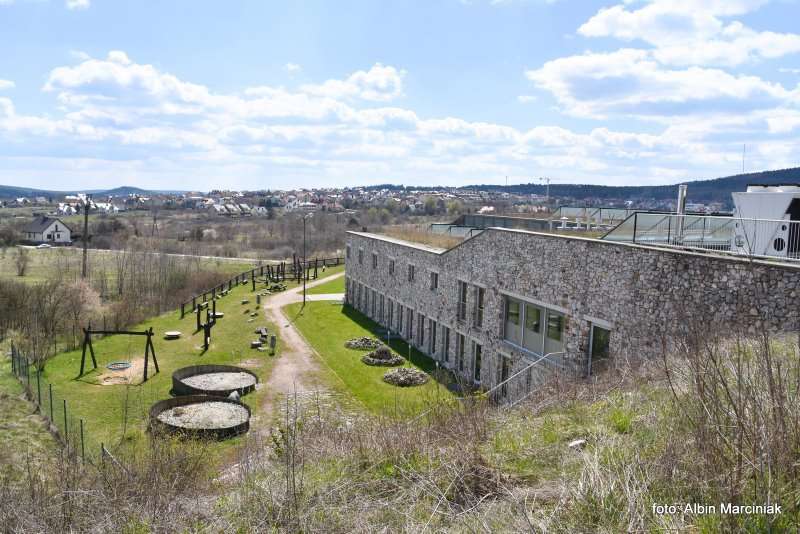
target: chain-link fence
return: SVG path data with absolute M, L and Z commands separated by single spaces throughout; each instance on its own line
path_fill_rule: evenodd
M 92 439 L 90 431 L 81 417 L 71 411 L 66 398 L 60 397 L 58 388 L 44 378 L 41 373 L 16 346 L 12 344 L 11 349 L 12 372 L 21 383 L 29 400 L 36 405 L 42 417 L 47 421 L 49 429 L 57 436 L 67 452 L 87 462 L 103 459 L 107 453 L 106 444 Z

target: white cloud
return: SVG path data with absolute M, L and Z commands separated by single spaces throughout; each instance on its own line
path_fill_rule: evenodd
M 8 80 L 0 79 L 0 90 L 10 89 L 15 87 L 15 83 L 12 81 Z
M 725 24 L 724 18 L 744 14 L 759 8 L 767 2 L 760 0 L 749 1 L 665 0 L 653 0 L 636 9 L 629 9 L 629 5 L 617 5 L 602 9 L 579 28 L 578 33 L 587 37 L 613 37 L 627 41 L 639 40 L 655 46 L 654 57 L 664 64 L 684 66 L 693 65 L 720 65 L 733 66 L 764 59 L 770 59 L 800 52 L 800 35 L 791 33 L 757 32 L 736 21 Z
M 716 136 L 735 130 L 745 135 L 768 131 L 776 139 L 765 139 L 749 164 L 769 168 L 771 154 L 783 162 L 791 156 L 785 136 L 799 126 L 796 107 L 786 106 L 708 119 L 688 114 L 666 121 L 653 133 L 594 128 L 587 132 L 546 125 L 523 129 L 495 123 L 469 121 L 459 117 L 421 117 L 412 109 L 384 104 L 364 94 L 403 92 L 395 82 L 382 83 L 373 78 L 401 76 L 396 68 L 379 66 L 314 86 L 286 87 L 261 86 L 223 93 L 180 78 L 151 65 L 138 63 L 122 51 L 112 51 L 103 59 L 90 58 L 51 70 L 43 89 L 54 97 L 55 108 L 41 115 L 27 115 L 16 110 L 10 98 L 0 98 L 0 181 L 35 179 L 46 176 L 83 184 L 112 175 L 133 179 L 146 186 L 182 183 L 186 176 L 192 176 L 194 187 L 290 187 L 298 183 L 338 185 L 390 181 L 415 184 L 485 183 L 508 176 L 515 181 L 525 181 L 536 175 L 554 175 L 572 181 L 612 184 L 670 180 L 724 174 L 719 165 L 739 160 L 738 146 L 732 154 L 730 141 Z M 558 59 L 531 74 L 533 81 L 559 94 L 563 105 L 590 113 L 618 114 L 629 107 L 643 113 L 675 96 L 688 103 L 697 98 L 717 99 L 721 93 L 748 100 L 760 93 L 779 100 L 788 90 L 760 81 L 708 69 L 662 71 L 646 51 L 632 51 Z M 619 95 L 609 90 L 599 95 L 577 83 L 576 72 L 602 82 L 608 75 L 630 80 L 628 90 Z M 692 79 L 701 79 L 701 91 L 690 87 Z
M 298 64 L 290 62 L 289 62 L 284 67 L 286 71 L 290 73 L 294 73 L 298 72 L 302 70 L 302 67 Z
M 622 49 L 609 53 L 588 53 L 556 59 L 546 63 L 539 69 L 527 71 L 526 75 L 538 88 L 551 92 L 565 111 L 574 115 L 599 118 L 611 116 L 666 117 L 685 114 L 698 115 L 712 115 L 718 113 L 740 113 L 756 109 L 770 108 L 800 102 L 800 94 L 797 89 L 789 90 L 777 83 L 769 82 L 755 76 L 734 75 L 722 70 L 696 67 L 681 69 L 668 69 L 660 65 L 648 51 L 636 49 Z
M 342 99 L 356 98 L 371 101 L 389 101 L 403 96 L 403 78 L 405 74 L 405 70 L 399 70 L 392 66 L 387 66 L 377 63 L 367 71 L 360 70 L 354 73 L 344 80 L 329 80 L 319 85 L 302 85 L 302 90 L 311 95 Z
M 71 10 L 81 10 L 86 9 L 90 7 L 90 0 L 66 0 L 66 7 Z

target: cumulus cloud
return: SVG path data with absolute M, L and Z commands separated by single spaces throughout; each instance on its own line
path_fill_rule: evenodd
M 66 0 L 66 7 L 71 10 L 81 10 L 86 9 L 90 7 L 90 0 Z
M 0 79 L 0 90 L 10 89 L 15 87 L 15 83 L 12 81 L 8 80 Z
M 26 167 L 14 171 L 17 179 L 52 173 L 62 179 L 102 179 L 110 174 L 135 177 L 142 183 L 178 183 L 192 175 L 194 187 L 291 187 L 299 182 L 337 184 L 394 181 L 411 184 L 448 184 L 511 179 L 522 182 L 534 175 L 554 174 L 575 181 L 606 183 L 676 180 L 705 175 L 729 159 L 729 139 L 716 139 L 731 124 L 746 134 L 768 128 L 776 138 L 761 152 L 754 151 L 752 165 L 768 155 L 791 158 L 789 137 L 800 122 L 793 106 L 782 106 L 783 112 L 750 112 L 713 120 L 692 120 L 689 115 L 662 125 L 658 133 L 645 133 L 598 128 L 581 131 L 546 124 L 523 129 L 501 124 L 471 121 L 456 116 L 423 117 L 411 109 L 387 103 L 388 95 L 402 94 L 402 70 L 381 65 L 318 84 L 295 87 L 257 86 L 221 93 L 132 58 L 122 51 L 111 51 L 103 58 L 79 58 L 76 63 L 53 68 L 42 89 L 54 99 L 54 110 L 41 115 L 29 115 L 15 109 L 11 98 L 0 97 L 0 158 Z M 534 83 L 554 93 L 565 108 L 591 115 L 617 113 L 628 108 L 644 114 L 673 97 L 672 105 L 720 98 L 759 98 L 773 102 L 785 97 L 789 90 L 751 78 L 733 76 L 722 71 L 698 72 L 676 68 L 663 74 L 646 51 L 626 50 L 618 53 L 587 55 L 555 60 L 529 74 Z M 623 93 L 606 84 L 608 77 L 627 80 Z M 691 88 L 690 79 L 702 78 L 702 92 Z M 587 88 L 578 77 L 578 73 L 596 85 Z M 12 174 L 0 166 L 0 180 Z M 775 162 L 764 160 L 764 168 Z
M 370 101 L 390 101 L 403 96 L 403 78 L 405 74 L 405 70 L 399 70 L 392 66 L 387 66 L 377 63 L 367 71 L 359 70 L 343 80 L 330 80 L 318 85 L 308 84 L 301 87 L 304 92 L 317 96 L 323 96 L 338 99 L 358 99 Z
M 298 72 L 302 70 L 302 67 L 298 64 L 290 62 L 284 66 L 284 67 L 286 71 L 290 73 L 294 73 Z
M 733 66 L 763 59 L 770 59 L 800 52 L 800 35 L 791 33 L 761 32 L 748 28 L 738 21 L 725 24 L 725 18 L 744 14 L 759 8 L 767 2 L 757 0 L 751 1 L 741 0 L 719 1 L 697 0 L 653 0 L 638 9 L 630 9 L 629 5 L 617 5 L 602 9 L 577 29 L 578 33 L 587 37 L 612 37 L 627 41 L 642 41 L 655 47 L 654 57 L 663 63 L 673 65 L 716 65 Z

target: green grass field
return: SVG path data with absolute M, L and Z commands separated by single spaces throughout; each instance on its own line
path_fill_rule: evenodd
M 312 288 L 307 291 L 308 294 L 336 294 L 345 292 L 345 277 L 342 276 L 335 279 Z M 329 273 L 326 270 L 326 275 Z
M 344 348 L 344 343 L 351 338 L 374 335 L 379 326 L 365 316 L 351 308 L 329 301 L 308 302 L 301 314 L 301 304 L 293 304 L 284 308 L 288 318 L 295 321 L 295 325 L 320 356 L 325 365 L 331 370 L 342 390 L 361 402 L 373 413 L 406 415 L 424 410 L 438 399 L 452 399 L 453 394 L 433 378 L 423 386 L 401 388 L 383 382 L 382 377 L 391 368 L 367 366 L 359 360 L 366 352 Z M 435 362 L 420 352 L 411 348 L 410 359 L 405 365 L 418 368 L 430 374 L 436 370 Z M 409 359 L 409 346 L 398 338 L 391 340 L 390 345 L 394 351 Z

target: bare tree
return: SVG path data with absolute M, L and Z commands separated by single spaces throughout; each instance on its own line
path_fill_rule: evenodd
M 15 259 L 15 265 L 17 273 L 17 276 L 22 277 L 26 274 L 30 261 L 30 255 L 28 249 L 23 247 L 18 247 Z

